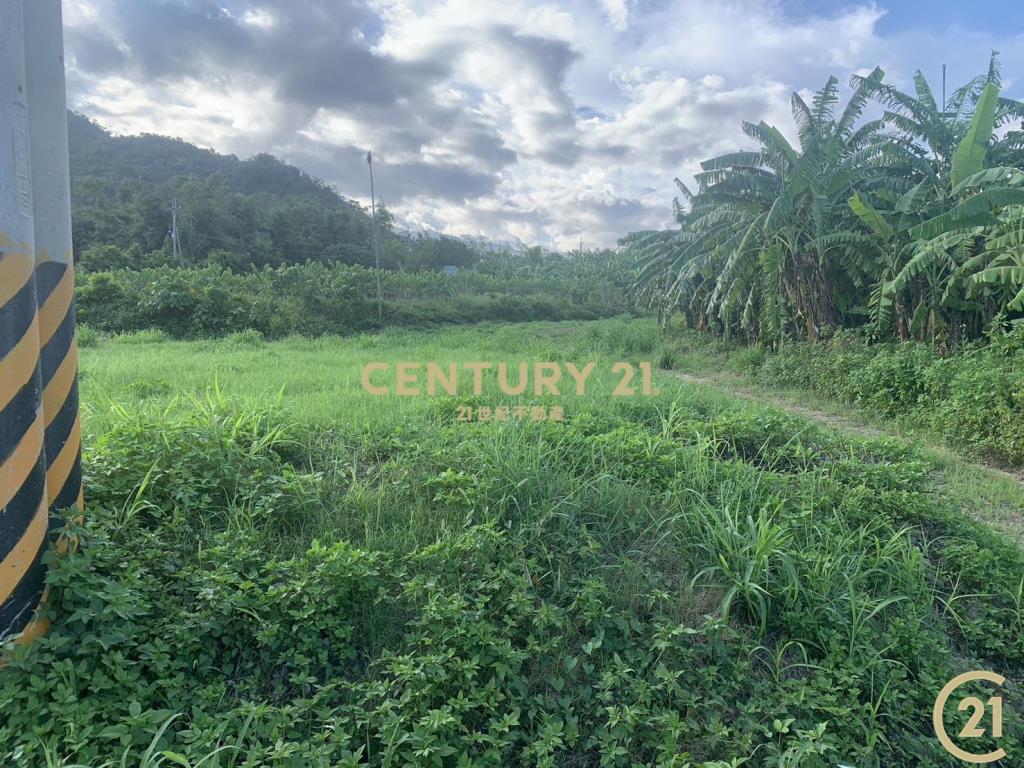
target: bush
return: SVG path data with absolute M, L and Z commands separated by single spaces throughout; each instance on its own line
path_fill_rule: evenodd
M 955 445 L 1016 464 L 1024 464 L 1024 329 L 994 338 L 989 344 L 970 346 L 948 357 L 941 357 L 932 345 L 910 342 L 873 345 L 842 334 L 826 344 L 801 343 L 782 346 L 778 352 L 764 356 L 761 363 L 750 367 L 755 379 L 763 385 L 810 390 L 931 431 Z M 735 353 L 745 367 L 759 357 L 760 353 Z
M 452 275 L 436 272 L 382 272 L 383 321 L 378 319 L 375 271 L 357 266 L 311 263 L 239 274 L 215 265 L 197 269 L 165 268 L 86 273 L 80 276 L 77 294 L 79 320 L 100 331 L 114 334 L 156 328 L 175 338 L 217 337 L 248 330 L 272 339 L 292 335 L 352 334 L 392 327 L 422 328 L 489 321 L 590 320 L 627 313 L 632 309 L 621 283 L 627 278 L 615 265 L 596 266 L 587 271 L 571 260 L 552 259 L 542 267 L 514 270 L 503 259 Z
M 754 346 L 738 351 L 731 359 L 731 367 L 735 370 L 742 373 L 749 373 L 756 370 L 765 363 L 766 357 L 766 351 L 762 348 Z
M 170 339 L 169 335 L 164 331 L 160 329 L 146 329 L 142 330 L 128 331 L 115 335 L 116 342 L 122 344 L 147 344 L 163 342 Z
M 260 331 L 253 329 L 244 329 L 246 330 L 232 332 L 226 337 L 229 342 L 242 346 L 253 347 L 258 347 L 263 345 L 266 341 L 265 337 Z
M 89 348 L 97 346 L 100 342 L 101 338 L 101 334 L 90 326 L 82 324 L 78 324 L 76 331 L 76 337 L 78 348 Z

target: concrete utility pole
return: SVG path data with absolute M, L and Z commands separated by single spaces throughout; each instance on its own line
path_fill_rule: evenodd
M 171 205 L 172 223 L 171 235 L 172 241 L 172 249 L 173 257 L 180 267 L 185 267 L 184 259 L 180 244 L 178 224 L 178 215 L 181 211 L 181 207 L 177 198 L 173 196 Z
M 58 512 L 74 508 L 81 513 L 82 501 L 72 252 L 66 106 L 60 0 L 0 0 L 0 640 L 28 641 L 46 632 L 47 622 L 34 611 L 45 597 L 43 556 Z
M 372 161 L 372 151 L 368 151 L 367 156 L 367 161 L 369 169 L 371 192 L 371 202 L 373 243 L 375 259 L 377 295 L 378 311 L 379 322 L 383 323 L 382 294 L 379 249 L 377 227 L 374 184 Z
M 943 63 L 942 68 L 942 107 L 943 117 L 945 117 L 946 107 L 947 109 L 946 92 L 946 85 L 947 65 Z

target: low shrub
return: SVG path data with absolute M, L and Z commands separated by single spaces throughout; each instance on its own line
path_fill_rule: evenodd
M 251 330 L 271 339 L 292 335 L 355 334 L 390 327 L 423 328 L 490 321 L 589 320 L 629 313 L 634 308 L 624 295 L 625 272 L 610 265 L 584 269 L 576 261 L 551 258 L 550 263 L 530 269 L 526 263 L 517 270 L 504 263 L 483 263 L 475 270 L 462 270 L 453 275 L 437 272 L 382 272 L 383 320 L 378 318 L 375 271 L 364 267 L 335 264 L 312 263 L 241 273 L 217 266 L 189 269 L 171 267 L 84 273 L 78 277 L 77 303 L 79 319 L 99 332 L 120 333 L 154 329 L 174 338 L 218 337 Z
M 242 331 L 235 331 L 231 333 L 226 337 L 227 341 L 241 346 L 252 347 L 258 347 L 264 345 L 266 341 L 265 337 L 260 331 L 253 329 L 246 329 Z
M 949 444 L 1014 464 L 1024 464 L 1024 327 L 1012 333 L 996 337 L 986 344 L 969 346 L 943 358 L 931 345 L 909 342 L 871 345 L 849 334 L 840 334 L 826 344 L 786 344 L 774 352 L 753 349 L 729 352 L 729 362 L 766 386 L 808 390 L 929 431 L 947 440 Z
M 76 330 L 76 337 L 77 343 L 80 348 L 90 348 L 98 346 L 102 338 L 100 333 L 90 326 L 83 324 L 78 324 Z
M 114 338 L 117 343 L 130 345 L 135 344 L 143 345 L 167 341 L 171 338 L 164 330 L 154 328 L 148 329 L 120 332 Z

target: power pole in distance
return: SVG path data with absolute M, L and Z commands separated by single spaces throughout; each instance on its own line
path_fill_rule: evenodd
M 945 117 L 946 107 L 947 107 L 946 98 L 946 81 L 947 65 L 943 63 L 942 68 L 942 105 L 943 117 Z
M 373 244 L 374 250 L 378 311 L 378 320 L 383 323 L 382 294 L 379 249 L 376 216 L 374 182 L 372 164 L 372 151 L 368 151 L 367 156 L 367 161 L 369 169 L 371 192 L 371 201 Z
M 181 267 L 185 266 L 183 255 L 180 244 L 178 225 L 178 215 L 181 211 L 181 207 L 176 197 L 173 197 L 171 206 L 172 220 L 172 226 L 171 233 L 173 257 Z

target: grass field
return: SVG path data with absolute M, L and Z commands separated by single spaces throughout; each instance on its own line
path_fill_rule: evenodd
M 583 324 L 531 324 L 271 342 L 244 333 L 219 341 L 171 342 L 149 333 L 93 341 L 81 354 L 89 507 L 77 551 L 56 560 L 52 575 L 53 630 L 29 652 L 19 652 L 0 679 L 0 759 L 6 765 L 401 766 L 531 765 L 562 766 L 957 766 L 931 733 L 931 706 L 946 680 L 963 670 L 996 669 L 1015 693 L 1024 680 L 1024 553 L 1011 539 L 971 520 L 956 498 L 938 492 L 936 458 L 899 440 L 847 437 L 773 409 L 656 373 L 656 396 L 614 397 L 613 362 L 659 361 L 660 344 L 653 321 L 610 320 Z M 479 397 L 376 397 L 361 390 L 360 371 L 365 362 L 597 362 L 585 396 L 504 396 L 491 381 Z M 458 406 L 562 405 L 565 421 L 458 422 Z M 1001 748 L 1024 755 L 1020 717 L 1008 706 Z
M 102 428 L 110 412 L 107 402 L 130 402 L 154 406 L 174 400 L 181 395 L 201 396 L 217 383 L 232 397 L 266 400 L 285 392 L 282 404 L 290 420 L 314 427 L 353 427 L 363 423 L 381 426 L 407 424 L 435 406 L 426 398 L 372 396 L 364 391 L 359 380 L 362 367 L 369 362 L 456 362 L 460 367 L 467 362 L 604 361 L 586 385 L 592 395 L 611 395 L 618 381 L 607 362 L 650 359 L 658 343 L 655 325 L 649 321 L 614 320 L 587 324 L 565 323 L 484 324 L 427 331 L 394 330 L 351 337 L 291 338 L 282 342 L 266 343 L 256 336 L 239 333 L 221 340 L 183 342 L 163 340 L 160 334 L 146 331 L 112 338 L 83 353 L 81 376 L 87 428 Z M 484 376 L 486 398 L 500 394 L 494 375 Z M 565 386 L 562 400 L 577 400 L 573 386 Z M 469 394 L 472 378 L 463 374 L 460 382 Z

